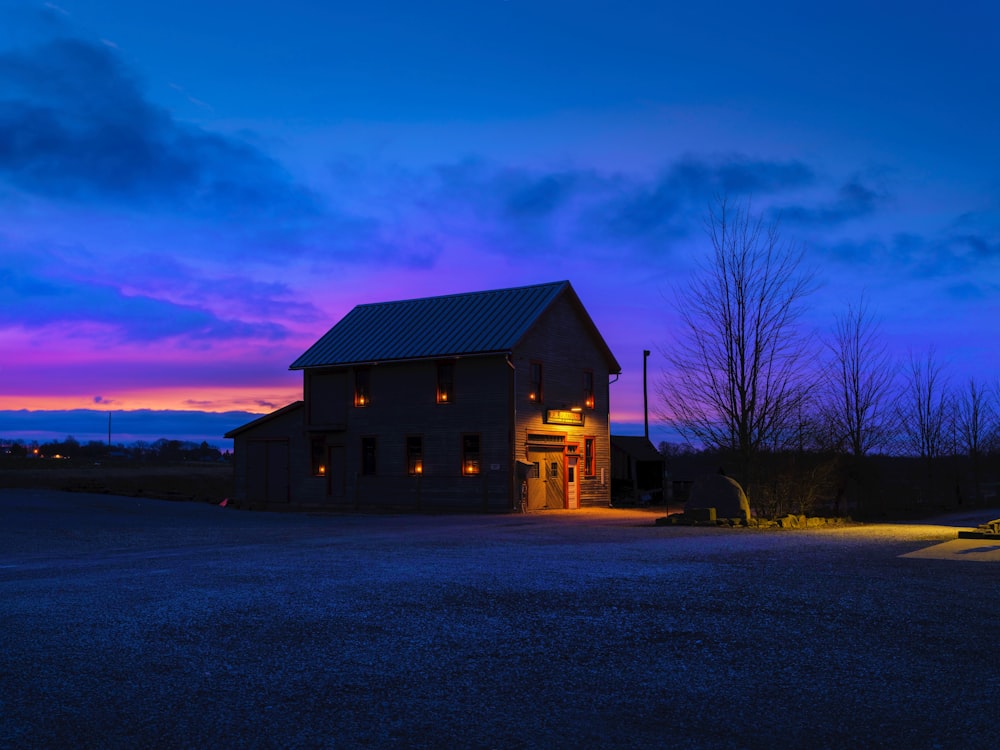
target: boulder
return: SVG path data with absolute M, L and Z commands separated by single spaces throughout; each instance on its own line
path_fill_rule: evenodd
M 749 501 L 742 487 L 736 480 L 721 474 L 707 474 L 698 478 L 691 488 L 689 498 L 685 506 L 686 514 L 696 509 L 709 508 L 715 508 L 717 518 L 736 518 L 747 522 L 750 517 Z

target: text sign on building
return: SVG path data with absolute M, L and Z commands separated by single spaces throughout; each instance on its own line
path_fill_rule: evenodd
M 577 412 L 566 410 L 546 410 L 545 423 L 552 424 L 582 426 L 584 422 L 584 416 L 582 412 Z

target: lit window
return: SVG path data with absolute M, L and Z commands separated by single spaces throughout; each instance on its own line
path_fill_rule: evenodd
M 532 362 L 530 365 L 529 390 L 528 396 L 529 400 L 540 403 L 543 399 L 543 395 L 542 388 L 543 384 L 542 369 L 542 364 L 538 362 Z
M 442 362 L 437 364 L 437 403 L 451 403 L 454 399 L 454 364 L 450 362 Z
M 325 439 L 321 437 L 315 437 L 310 440 L 311 470 L 311 475 L 320 477 L 325 476 L 327 472 L 325 457 L 326 452 L 325 445 Z
M 480 436 L 477 434 L 468 434 L 462 436 L 462 473 L 465 475 L 479 475 L 481 464 L 480 441 Z
M 584 440 L 584 476 L 594 476 L 595 470 L 594 452 L 595 440 L 593 437 L 586 437 Z
M 361 439 L 361 473 L 364 475 L 374 475 L 376 472 L 376 439 L 373 437 L 365 437 Z
M 584 406 L 589 409 L 595 409 L 594 386 L 594 375 L 592 370 L 585 370 L 583 373 L 583 388 Z
M 422 440 L 421 436 L 411 436 L 407 438 L 406 446 L 407 460 L 407 470 L 409 475 L 414 476 L 421 475 L 423 471 Z
M 371 400 L 370 387 L 370 370 L 367 368 L 359 368 L 355 370 L 355 384 L 354 405 L 357 407 L 364 407 L 369 405 Z

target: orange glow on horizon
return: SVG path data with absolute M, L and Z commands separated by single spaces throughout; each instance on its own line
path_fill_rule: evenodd
M 301 388 L 267 390 L 246 388 L 223 388 L 173 387 L 153 390 L 139 390 L 105 395 L 98 402 L 90 395 L 73 394 L 48 396 L 0 395 L 0 410 L 17 410 L 40 411 L 87 409 L 102 411 L 129 411 L 143 409 L 212 412 L 244 411 L 251 413 L 266 414 L 302 398 Z

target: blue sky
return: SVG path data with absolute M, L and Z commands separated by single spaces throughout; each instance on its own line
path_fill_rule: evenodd
M 26 417 L 56 436 L 90 437 L 64 411 L 93 410 L 96 438 L 106 426 L 102 410 L 187 412 L 188 434 L 212 436 L 219 427 L 200 413 L 261 413 L 299 397 L 301 376 L 286 367 L 356 303 L 570 279 L 625 370 L 613 389 L 613 419 L 622 431 L 642 432 L 641 350 L 652 349 L 651 374 L 659 372 L 675 316 L 667 301 L 705 252 L 704 215 L 716 195 L 752 201 L 804 255 L 822 283 L 809 302 L 808 325 L 820 335 L 863 293 L 882 320 L 883 334 L 897 357 L 934 347 L 957 383 L 971 376 L 988 383 L 1000 374 L 1000 152 L 998 148 L 1000 13 L 994 3 L 721 3 L 477 0 L 462 2 L 189 2 L 146 4 L 109 0 L 46 2 L 0 0 L 0 436 L 11 436 Z

